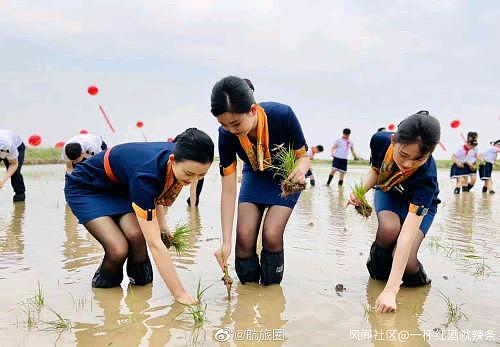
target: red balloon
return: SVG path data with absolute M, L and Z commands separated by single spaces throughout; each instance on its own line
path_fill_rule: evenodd
M 450 124 L 451 128 L 457 128 L 459 127 L 461 123 L 460 120 L 456 119 L 457 120 L 453 120 Z
M 92 85 L 93 86 L 89 86 L 87 90 L 89 94 L 94 96 L 95 95 L 97 94 L 99 90 L 98 89 L 96 86 Z
M 396 128 L 395 124 L 392 124 L 392 123 L 388 125 L 388 130 L 392 131 Z
M 28 143 L 33 146 L 35 146 L 35 147 L 40 145 L 42 141 L 41 136 L 34 134 L 35 135 L 31 135 L 28 139 Z
M 54 147 L 57 149 L 62 149 L 64 147 L 65 143 L 64 141 L 60 141 L 56 143 Z
M 139 128 L 142 128 L 144 125 L 145 124 L 141 121 L 137 121 L 136 125 L 138 129 Z
M 81 131 L 80 129 L 80 134 L 88 134 L 88 131 L 86 129 L 82 129 Z

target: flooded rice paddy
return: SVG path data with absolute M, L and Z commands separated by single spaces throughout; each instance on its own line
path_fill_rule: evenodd
M 350 189 L 366 173 L 367 167 L 351 167 L 343 189 L 336 186 L 336 179 L 331 187 L 324 186 L 329 169 L 327 165 L 313 165 L 318 184 L 303 193 L 288 224 L 285 235 L 285 275 L 281 286 L 261 287 L 254 285 L 241 285 L 237 280 L 232 260 L 230 274 L 235 279 L 231 301 L 227 300 L 221 272 L 212 255 L 220 243 L 219 216 L 219 197 L 220 185 L 217 168 L 213 167 L 206 179 L 198 210 L 186 208 L 187 188 L 167 214 L 168 224 L 187 223 L 193 230 L 189 251 L 182 257 L 174 257 L 181 280 L 193 295 L 200 279 L 203 287 L 210 286 L 205 293 L 206 319 L 201 327 L 195 328 L 192 318 L 181 304 L 176 304 L 156 271 L 153 284 L 144 287 L 128 286 L 127 276 L 119 289 L 91 289 L 91 279 L 103 256 L 102 247 L 80 226 L 63 200 L 64 168 L 61 164 L 23 167 L 27 189 L 27 202 L 13 205 L 11 188 L 8 184 L 0 193 L 0 346 L 165 346 L 199 345 L 250 346 L 260 340 L 262 345 L 279 346 L 449 346 L 455 345 L 498 346 L 500 342 L 500 195 L 485 195 L 477 185 L 473 192 L 454 196 L 447 170 L 440 170 L 441 204 L 434 223 L 421 247 L 420 258 L 432 280 L 432 285 L 424 288 L 402 289 L 398 296 L 398 311 L 393 314 L 375 314 L 371 308 L 384 284 L 370 279 L 365 265 L 370 246 L 375 236 L 377 223 L 374 216 L 366 220 L 358 215 L 353 208 L 343 208 Z M 498 191 L 500 176 L 495 171 L 494 178 Z

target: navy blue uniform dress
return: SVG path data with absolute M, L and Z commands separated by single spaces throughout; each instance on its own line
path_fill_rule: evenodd
M 219 141 L 220 171 L 222 176 L 233 174 L 236 167 L 236 155 L 244 161 L 243 176 L 239 196 L 238 203 L 249 202 L 266 206 L 279 205 L 293 208 L 298 200 L 300 193 L 295 193 L 285 198 L 280 197 L 281 190 L 280 186 L 282 181 L 281 177 L 274 176 L 274 171 L 268 167 L 262 171 L 253 169 L 247 154 L 238 137 L 221 127 L 219 129 Z M 265 102 L 259 104 L 265 112 L 267 117 L 268 137 L 268 145 L 272 159 L 273 155 L 273 149 L 282 144 L 285 148 L 292 148 L 298 156 L 306 155 L 307 145 L 299 121 L 290 106 L 275 102 Z
M 424 217 L 420 226 L 420 229 L 425 235 L 430 227 L 437 211 L 437 206 L 440 201 L 438 198 L 439 190 L 437 178 L 437 171 L 435 161 L 431 155 L 427 161 L 416 170 L 413 174 L 403 181 L 386 192 L 376 188 L 375 195 L 375 208 L 377 212 L 385 210 L 392 211 L 399 215 L 402 224 L 410 208 L 416 209 L 420 209 L 427 212 Z M 387 151 L 391 143 L 391 132 L 377 132 L 372 137 L 370 142 L 372 167 L 378 170 L 381 166 Z
M 161 193 L 165 185 L 168 160 L 175 146 L 175 143 L 159 142 L 150 142 L 148 143 L 130 143 L 118 145 L 105 152 L 104 151 L 77 165 L 71 175 L 66 175 L 65 186 L 65 194 L 66 200 L 81 224 L 103 216 L 116 216 L 135 211 L 139 217 L 149 220 L 154 219 L 156 200 Z M 110 179 L 106 172 L 105 165 L 105 156 L 108 152 L 108 162 L 117 182 Z

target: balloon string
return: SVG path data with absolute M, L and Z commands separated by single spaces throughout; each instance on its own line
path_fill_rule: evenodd
M 115 133 L 115 130 L 112 125 L 109 119 L 102 106 L 100 105 L 99 104 L 99 108 L 107 123 L 112 132 Z
M 466 142 L 466 139 L 463 133 L 460 133 L 460 135 L 463 141 Z
M 144 131 L 142 131 L 143 139 L 144 137 L 145 142 L 148 142 L 148 140 Z
M 446 147 L 445 146 L 442 142 L 439 142 L 439 145 L 443 151 L 447 151 Z

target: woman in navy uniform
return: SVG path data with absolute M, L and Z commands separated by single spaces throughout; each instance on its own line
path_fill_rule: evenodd
M 425 285 L 431 283 L 418 259 L 417 255 L 420 245 L 432 223 L 439 203 L 438 195 L 439 191 L 436 166 L 432 154 L 440 139 L 440 125 L 437 119 L 429 115 L 428 111 L 421 111 L 400 122 L 396 133 L 384 132 L 376 132 L 370 141 L 372 163 L 371 168 L 363 182 L 364 186 L 367 190 L 375 187 L 375 209 L 377 213 L 378 227 L 376 238 L 371 247 L 370 254 L 367 264 L 368 271 L 373 279 L 387 281 L 385 288 L 378 297 L 375 305 L 378 312 L 393 312 L 396 308 L 396 297 L 402 280 L 404 286 L 412 287 Z M 358 205 L 359 201 L 351 194 L 348 204 Z
M 244 162 L 243 178 L 239 194 L 235 254 L 235 265 L 237 274 L 241 282 L 260 282 L 264 285 L 279 284 L 283 278 L 284 264 L 283 234 L 288 220 L 301 193 L 294 193 L 284 198 L 280 196 L 280 180 L 270 168 L 272 162 L 271 154 L 275 146 L 281 145 L 294 150 L 298 165 L 289 177 L 293 182 L 305 184 L 305 173 L 309 170 L 310 160 L 306 153 L 307 147 L 300 124 L 290 106 L 274 102 L 256 103 L 252 89 L 247 81 L 233 76 L 229 76 L 216 83 L 212 90 L 211 101 L 211 111 L 221 125 L 219 132 L 220 173 L 222 177 L 221 220 L 223 243 L 220 249 L 216 251 L 215 255 L 221 267 L 225 267 L 232 248 L 232 231 L 235 207 L 236 191 L 236 159 L 238 155 Z M 256 243 L 261 222 L 267 209 L 263 224 L 261 262 L 256 254 Z
M 93 287 L 106 288 L 119 286 L 123 278 L 123 265 L 127 259 L 126 270 L 132 284 L 143 285 L 152 282 L 153 274 L 147 250 L 149 248 L 159 272 L 175 299 L 181 303 L 190 304 L 196 302 L 185 290 L 176 272 L 168 251 L 161 239 L 160 229 L 166 230 L 166 221 L 162 206 L 171 206 L 183 186 L 203 177 L 208 170 L 213 160 L 214 146 L 210 137 L 200 130 L 191 128 L 178 135 L 173 143 L 159 142 L 121 144 L 98 154 L 77 165 L 71 175 L 66 175 L 65 193 L 66 199 L 73 212 L 89 232 L 101 243 L 105 251 L 104 258 L 92 281 Z

